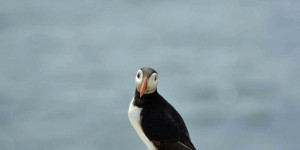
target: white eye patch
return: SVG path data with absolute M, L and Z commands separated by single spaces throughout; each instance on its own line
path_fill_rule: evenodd
M 142 70 L 138 70 L 137 75 L 136 73 L 135 80 L 136 85 L 138 92 L 140 89 L 140 87 L 142 83 L 143 79 L 143 74 Z

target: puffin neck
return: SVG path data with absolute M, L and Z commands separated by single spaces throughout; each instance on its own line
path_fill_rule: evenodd
M 143 94 L 143 95 L 140 99 L 140 93 L 136 88 L 135 94 L 135 98 L 138 99 L 145 100 L 143 99 L 148 99 L 158 94 L 157 91 L 157 89 L 154 89 L 156 90 L 152 93 L 146 94 L 147 93 Z
M 140 92 L 136 90 L 134 100 L 134 105 L 140 108 L 143 108 L 144 106 L 154 102 L 154 101 L 159 95 L 156 89 L 153 93 L 149 94 L 144 94 L 140 99 Z

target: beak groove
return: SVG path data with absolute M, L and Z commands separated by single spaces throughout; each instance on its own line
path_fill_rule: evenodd
M 146 77 L 145 76 L 141 87 L 140 94 L 140 99 L 142 97 L 147 87 L 148 78 Z

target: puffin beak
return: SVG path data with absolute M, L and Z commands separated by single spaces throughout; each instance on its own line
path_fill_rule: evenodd
M 147 86 L 148 78 L 146 77 L 144 77 L 144 80 L 143 80 L 140 92 L 140 99 L 142 97 L 145 91 Z

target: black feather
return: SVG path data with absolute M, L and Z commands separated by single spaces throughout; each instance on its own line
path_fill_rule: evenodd
M 145 134 L 148 138 L 155 146 L 159 150 L 196 150 L 192 143 L 190 138 L 189 133 L 183 120 L 179 113 L 175 110 L 173 106 L 170 104 L 155 90 L 155 92 L 150 94 L 144 94 L 142 98 L 139 97 L 139 93 L 136 89 L 134 103 L 135 106 L 142 108 L 141 115 L 140 113 L 141 121 L 141 126 Z

